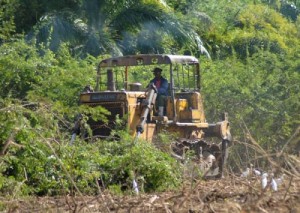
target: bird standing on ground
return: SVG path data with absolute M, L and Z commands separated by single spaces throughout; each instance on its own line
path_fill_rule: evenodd
M 267 176 L 268 178 L 268 174 L 267 173 L 263 173 L 262 176 L 261 180 L 262 188 L 263 189 L 265 189 L 268 183 Z
M 276 182 L 273 177 L 271 181 L 271 186 L 274 191 L 277 191 L 278 189 L 278 187 Z
M 134 178 L 132 183 L 134 192 L 138 195 L 139 193 L 138 185 L 135 179 Z

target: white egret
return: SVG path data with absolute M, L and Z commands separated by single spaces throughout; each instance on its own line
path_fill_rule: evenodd
M 268 183 L 268 179 L 267 181 L 268 174 L 267 173 L 263 173 L 262 176 L 261 180 L 262 188 L 262 189 L 266 188 L 266 187 Z

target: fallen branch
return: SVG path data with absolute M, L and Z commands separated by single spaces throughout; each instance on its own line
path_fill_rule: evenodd
M 10 145 L 16 146 L 16 147 L 20 148 L 25 147 L 21 145 L 14 142 L 14 138 L 17 132 L 12 132 L 7 140 L 4 145 L 0 153 L 0 156 L 4 156 L 5 155 L 7 150 Z

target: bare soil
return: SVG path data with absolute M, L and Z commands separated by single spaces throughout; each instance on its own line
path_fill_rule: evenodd
M 285 178 L 282 184 L 278 186 L 278 191 L 272 190 L 270 184 L 263 190 L 261 186 L 261 177 L 251 177 L 243 178 L 235 176 L 229 176 L 222 179 L 216 180 L 200 180 L 186 181 L 183 188 L 173 191 L 158 193 L 116 196 L 108 192 L 103 192 L 96 196 L 79 196 L 45 197 L 30 197 L 22 199 L 13 199 L 7 200 L 3 198 L 0 200 L 3 212 L 100 212 L 165 212 L 169 213 L 174 212 L 228 212 L 232 213 L 239 212 L 268 212 L 277 213 L 287 212 L 296 213 L 300 212 L 300 178 L 293 176 L 289 176 Z

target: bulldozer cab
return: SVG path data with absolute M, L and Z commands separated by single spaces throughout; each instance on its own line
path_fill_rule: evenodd
M 127 56 L 103 60 L 98 67 L 98 76 L 96 90 L 128 90 L 134 90 L 139 88 L 134 86 L 136 82 L 141 83 L 142 88 L 145 88 L 153 77 L 152 72 L 155 67 L 158 67 L 163 70 L 162 75 L 169 80 L 170 88 L 169 87 L 170 96 L 172 96 L 172 91 L 200 91 L 200 72 L 198 60 L 195 57 L 189 56 L 159 55 L 138 55 L 134 56 Z

